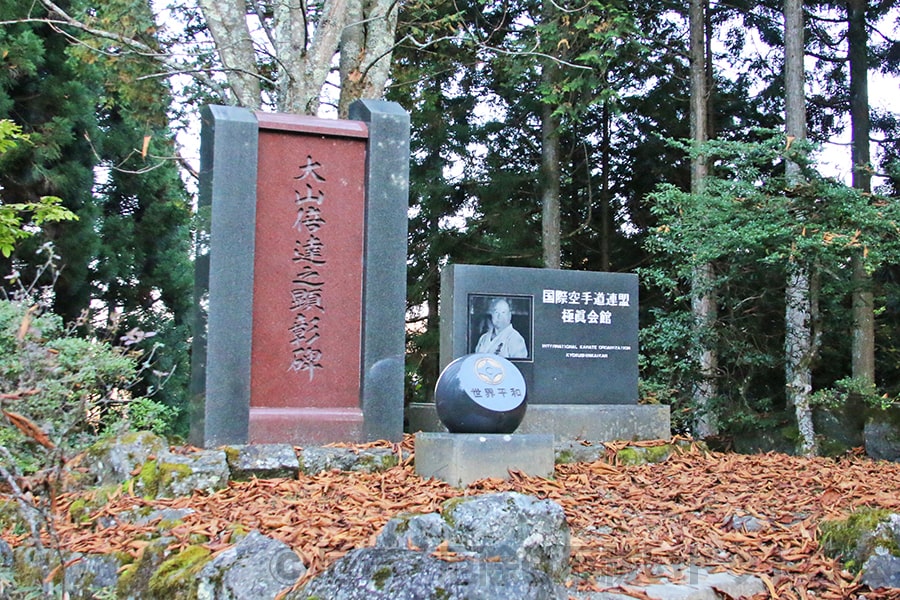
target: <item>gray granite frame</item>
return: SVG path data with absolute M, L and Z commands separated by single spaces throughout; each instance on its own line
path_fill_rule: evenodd
M 221 106 L 206 106 L 201 109 L 202 127 L 197 241 L 195 269 L 195 314 L 192 350 L 191 441 L 196 445 L 212 447 L 224 444 L 241 444 L 247 442 L 249 425 L 253 287 L 258 146 L 258 123 L 252 112 L 245 109 Z
M 362 332 L 362 382 L 361 400 L 364 417 L 364 435 L 367 440 L 386 439 L 401 440 L 403 431 L 405 356 L 406 272 L 408 230 L 409 148 L 410 116 L 397 103 L 373 100 L 362 100 L 351 104 L 349 118 L 366 122 L 369 130 L 366 170 L 366 218 Z

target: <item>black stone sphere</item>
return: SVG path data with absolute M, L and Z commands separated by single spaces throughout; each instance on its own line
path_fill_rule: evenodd
M 514 432 L 524 418 L 526 407 L 526 390 L 524 378 L 512 362 L 495 354 L 470 354 L 452 361 L 441 373 L 435 389 L 435 400 L 438 417 L 451 433 L 485 433 L 508 434 Z

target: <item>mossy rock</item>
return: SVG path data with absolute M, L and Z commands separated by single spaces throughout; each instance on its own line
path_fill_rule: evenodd
M 156 572 L 160 565 L 171 557 L 172 553 L 167 549 L 169 545 L 176 541 L 173 537 L 161 537 L 153 540 L 145 547 L 138 559 L 121 572 L 116 588 L 116 598 L 124 600 L 139 600 L 147 597 L 150 579 Z
M 102 486 L 119 484 L 129 479 L 133 471 L 166 450 L 167 446 L 166 440 L 148 431 L 127 432 L 122 435 L 101 440 L 89 447 L 80 462 L 89 469 L 93 476 L 96 484 Z
M 893 514 L 887 509 L 862 508 L 843 519 L 823 521 L 820 525 L 820 544 L 826 554 L 842 561 L 847 569 L 853 572 L 859 572 L 866 560 L 880 550 L 896 557 L 900 557 L 900 541 L 890 527 L 886 526 Z
M 381 448 L 374 448 L 357 451 L 348 448 L 326 447 L 310 447 L 303 449 L 300 455 L 299 467 L 301 472 L 311 476 L 321 472 L 336 469 L 343 471 L 360 472 L 368 473 L 384 471 L 397 466 L 398 458 L 391 449 Z
M 864 428 L 864 434 L 866 453 L 873 459 L 900 462 L 900 406 L 894 406 L 884 410 L 873 409 L 869 411 L 869 417 Z
M 147 498 L 155 498 L 189 496 L 196 489 L 212 493 L 227 486 L 229 479 L 229 472 L 225 452 L 217 450 L 197 452 L 189 455 L 182 455 L 164 452 L 157 459 L 144 464 L 135 481 L 135 491 Z
M 631 446 L 623 448 L 616 453 L 616 460 L 620 465 L 629 466 L 648 464 L 660 463 L 666 460 L 676 451 L 676 447 L 672 444 L 663 444 L 655 446 Z
M 146 498 L 152 499 L 157 496 L 159 489 L 159 469 L 157 460 L 153 460 L 145 462 L 136 478 L 134 488 L 137 493 Z
M 211 551 L 198 545 L 188 547 L 161 563 L 148 581 L 148 597 L 162 600 L 172 598 L 194 600 L 196 596 L 197 580 L 196 576 L 211 557 Z
M 555 464 L 588 463 L 595 462 L 604 458 L 607 450 L 605 445 L 601 443 L 584 443 L 578 440 L 568 440 L 554 443 Z
M 370 473 L 385 471 L 395 467 L 399 464 L 398 456 L 392 452 L 388 453 L 378 453 L 368 452 L 361 453 L 358 465 L 351 470 L 358 472 Z
M 0 499 L 0 531 L 7 530 L 11 530 L 15 533 L 25 533 L 27 525 L 21 518 L 19 511 L 20 510 L 15 500 L 4 500 Z
M 158 467 L 159 483 L 158 494 L 166 490 L 170 490 L 181 481 L 190 477 L 193 473 L 193 469 L 188 465 L 183 463 L 163 462 L 159 462 Z
M 13 549 L 13 560 L 12 569 L 15 574 L 17 584 L 26 587 L 35 587 L 40 589 L 45 578 L 59 563 L 58 556 L 54 553 L 47 549 L 38 549 L 33 546 L 21 546 Z M 58 584 L 62 581 L 57 579 L 50 583 Z
M 91 511 L 86 498 L 78 498 L 71 503 L 68 510 L 69 518 L 75 523 L 89 523 Z
M 556 452 L 555 457 L 555 464 L 569 464 L 576 461 L 574 457 L 574 451 L 565 449 Z

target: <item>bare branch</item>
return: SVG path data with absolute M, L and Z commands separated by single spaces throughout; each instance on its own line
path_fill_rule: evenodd
M 65 25 L 72 27 L 101 38 L 111 40 L 134 49 L 144 55 L 158 57 L 160 53 L 146 44 L 123 35 L 95 28 L 83 23 L 72 17 L 64 10 L 50 0 L 40 0 L 42 5 L 52 14 L 58 15 L 61 20 L 48 19 L 43 21 L 49 24 L 58 26 Z

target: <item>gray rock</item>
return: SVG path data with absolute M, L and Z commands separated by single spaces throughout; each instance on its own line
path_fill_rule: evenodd
M 570 535 L 563 509 L 556 503 L 513 492 L 450 499 L 442 505 L 442 514 L 402 515 L 388 522 L 376 540 L 377 547 L 404 549 L 412 547 L 429 552 L 446 540 L 449 550 L 468 556 L 483 559 L 497 559 L 507 562 L 519 562 L 546 573 L 555 581 L 563 582 L 569 573 Z
M 900 547 L 900 513 L 892 513 L 883 521 L 879 524 L 877 532 L 883 540 L 892 540 L 895 547 Z
M 302 450 L 300 454 L 300 469 L 304 474 L 311 475 L 334 469 L 345 471 L 363 472 L 370 473 L 390 469 L 398 464 L 398 459 L 391 449 L 381 448 L 362 449 L 358 451 L 339 447 L 310 447 Z
M 886 460 L 900 463 L 900 408 L 895 407 L 888 410 L 875 412 L 865 425 L 864 434 L 866 453 L 871 457 L 877 460 Z
M 252 445 L 233 446 L 225 449 L 232 480 L 239 481 L 247 481 L 253 478 L 265 479 L 282 478 L 296 478 L 299 472 L 299 461 L 293 446 L 286 444 L 260 444 Z
M 158 483 L 156 498 L 165 498 L 189 496 L 196 490 L 212 493 L 227 486 L 230 475 L 225 452 L 221 450 L 205 450 L 185 455 L 166 452 L 157 459 Z
M 150 432 L 142 431 L 131 433 L 101 441 L 91 446 L 86 452 L 82 464 L 88 469 L 92 476 L 92 483 L 100 486 L 109 485 L 117 485 L 131 478 L 132 473 L 153 457 L 157 456 L 168 448 L 164 439 Z
M 294 584 L 307 570 L 299 558 L 286 544 L 252 531 L 237 544 L 218 555 L 210 562 L 205 565 L 198 575 L 197 600 L 267 600 L 275 598 L 278 593 Z
M 577 440 L 563 440 L 555 442 L 554 446 L 555 458 L 556 464 L 566 464 L 580 462 L 590 463 L 598 461 L 606 455 L 606 447 L 601 443 L 583 443 Z
M 297 592 L 289 593 L 285 600 L 311 600 L 315 598 L 334 600 L 429 600 L 433 599 L 456 600 L 508 599 L 525 600 L 563 600 L 567 597 L 560 585 L 554 584 L 546 574 L 519 563 L 487 562 L 472 560 L 444 562 L 427 553 L 401 549 L 365 548 L 350 552 Z
M 498 556 L 502 560 L 517 561 L 548 574 L 554 581 L 563 581 L 569 574 L 570 534 L 564 511 L 560 505 L 548 500 L 540 500 L 513 491 L 465 498 L 452 499 L 444 504 L 443 517 L 453 529 L 456 544 L 464 551 L 473 552 L 485 558 Z
M 187 516 L 194 513 L 196 510 L 189 508 L 183 508 L 179 509 L 173 508 L 152 509 L 147 510 L 141 509 L 120 512 L 115 516 L 118 520 L 139 525 L 146 525 L 158 521 L 162 524 L 167 524 L 181 521 Z
M 115 555 L 84 555 L 76 562 L 69 564 L 65 570 L 65 583 L 69 596 L 73 600 L 92 600 L 98 596 L 100 592 L 110 592 L 116 587 L 119 577 L 119 571 L 123 565 L 123 561 Z
M 765 529 L 768 525 L 767 523 L 749 515 L 731 515 L 726 518 L 723 524 L 724 526 L 736 531 L 757 532 Z
M 54 597 L 66 595 L 74 600 L 93 600 L 99 593 L 111 591 L 117 585 L 120 570 L 124 563 L 120 557 L 105 554 L 89 555 L 64 552 L 60 554 L 49 548 L 39 549 L 33 546 L 19 546 L 12 551 L 17 583 L 25 587 L 41 587 L 45 593 Z M 55 569 L 56 576 L 50 582 L 41 580 Z M 61 560 L 65 563 L 65 568 L 58 568 Z
M 684 570 L 678 580 L 669 581 L 666 577 L 661 582 L 645 586 L 637 586 L 628 582 L 627 576 L 621 581 L 609 582 L 610 586 L 623 585 L 640 592 L 655 600 L 718 600 L 724 597 L 733 598 L 747 598 L 766 591 L 764 583 L 757 577 L 749 575 L 741 575 L 725 572 L 712 573 L 705 569 L 691 566 Z M 584 593 L 570 592 L 570 597 L 576 600 L 624 600 L 633 599 L 633 596 L 609 592 L 588 592 Z M 666 571 L 671 572 L 670 567 L 659 571 L 660 576 Z
M 444 541 L 455 540 L 454 532 L 445 520 L 438 513 L 429 513 L 431 514 L 401 515 L 390 520 L 384 527 L 376 539 L 376 547 L 386 548 L 415 549 L 427 552 L 433 551 Z
M 883 548 L 878 548 L 875 553 L 867 559 L 862 568 L 862 573 L 861 582 L 873 589 L 882 588 L 900 588 L 900 557 L 894 556 L 889 553 Z
M 7 568 L 12 566 L 13 562 L 13 551 L 11 546 L 6 542 L 0 538 L 0 568 Z

